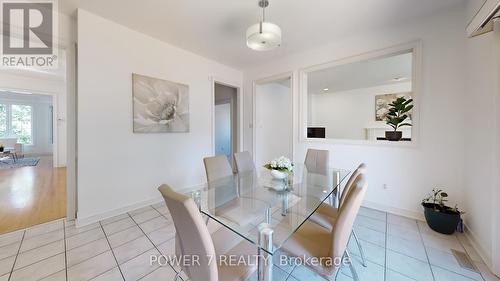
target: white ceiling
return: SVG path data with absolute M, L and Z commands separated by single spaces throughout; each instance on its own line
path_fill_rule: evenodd
M 365 88 L 394 83 L 411 82 L 412 72 L 412 52 L 404 54 L 364 61 L 357 62 L 333 67 L 309 73 L 308 76 L 308 94 L 314 94 L 333 93 L 343 91 Z M 407 78 L 400 81 L 391 81 L 395 78 Z M 328 91 L 323 90 L 328 87 Z
M 268 21 L 274 22 L 282 28 L 283 40 L 281 47 L 270 52 L 258 52 L 247 49 L 245 41 L 245 32 L 247 27 L 259 21 L 261 13 L 256 0 L 149 0 L 145 1 L 131 0 L 65 0 L 58 2 L 63 13 L 74 15 L 75 9 L 79 7 L 146 34 L 190 51 L 240 69 L 256 65 L 273 58 L 289 55 L 363 31 L 399 24 L 463 3 L 463 0 L 310 0 L 270 0 L 270 5 L 266 12 Z

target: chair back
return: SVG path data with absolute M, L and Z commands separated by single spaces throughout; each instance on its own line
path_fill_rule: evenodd
M 360 173 L 366 174 L 367 169 L 367 165 L 365 163 L 361 163 L 357 168 L 351 175 L 346 184 L 344 190 L 340 193 L 339 202 L 339 206 L 342 206 L 344 202 L 346 197 L 345 195 L 349 193 L 349 188 L 353 187 L 354 186 L 353 183 L 354 181 Z
M 332 247 L 330 251 L 331 256 L 334 260 L 339 259 L 343 256 L 349 241 L 353 227 L 355 219 L 357 215 L 364 197 L 367 187 L 366 177 L 363 173 L 359 173 L 352 183 L 352 187 L 349 188 L 343 205 L 340 206 L 336 222 L 332 229 Z
M 226 156 L 224 155 L 218 155 L 220 156 L 207 157 L 203 159 L 207 178 L 207 181 L 213 181 L 222 178 L 227 177 L 232 175 L 233 173 L 232 169 Z
M 234 158 L 235 162 L 236 170 L 238 173 L 247 172 L 255 170 L 255 166 L 251 156 L 249 152 L 248 151 L 244 151 L 242 152 L 238 152 L 234 154 Z
M 194 263 L 193 265 L 183 267 L 190 280 L 197 281 L 218 281 L 218 271 L 216 262 L 210 262 L 209 257 L 215 260 L 215 248 L 209 231 L 193 199 L 189 197 L 174 191 L 169 186 L 164 184 L 158 188 L 164 199 L 172 217 L 176 230 L 176 240 L 179 244 L 179 249 L 182 255 L 188 257 L 199 256 L 199 264 Z
M 328 170 L 329 166 L 329 150 L 308 149 L 306 155 L 304 163 L 306 167 L 309 172 L 318 173 L 326 172 Z

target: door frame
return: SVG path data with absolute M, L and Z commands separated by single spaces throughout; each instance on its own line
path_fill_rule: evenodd
M 253 106 L 252 119 L 252 155 L 254 163 L 256 163 L 257 147 L 257 122 L 258 118 L 256 112 L 257 114 L 257 86 L 260 85 L 288 78 L 290 79 L 290 88 L 291 108 L 290 125 L 292 129 L 291 152 L 291 160 L 293 163 L 294 153 L 294 142 L 295 144 L 294 138 L 295 134 L 294 123 L 294 110 L 295 106 L 294 87 L 294 71 L 288 71 L 282 73 L 273 75 L 255 80 L 253 81 L 252 86 L 252 102 Z
M 244 147 L 243 142 L 243 122 L 244 112 L 242 86 L 242 84 L 234 81 L 230 81 L 226 79 L 220 77 L 210 76 L 211 88 L 211 104 L 210 108 L 211 112 L 211 155 L 215 155 L 215 84 L 227 86 L 236 89 L 237 103 L 236 108 L 237 106 L 238 111 L 236 115 L 237 120 L 236 139 L 236 146 L 234 149 L 233 153 L 241 151 Z

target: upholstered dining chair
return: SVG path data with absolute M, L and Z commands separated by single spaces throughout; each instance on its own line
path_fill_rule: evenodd
M 323 172 L 328 170 L 329 164 L 329 150 L 308 149 L 306 155 L 304 163 L 309 172 Z
M 350 269 L 354 280 L 359 281 L 358 275 L 354 267 L 347 247 L 352 231 L 355 219 L 360 208 L 367 186 L 366 176 L 361 172 L 353 181 L 352 186 L 347 192 L 344 203 L 339 209 L 336 219 L 332 228 L 330 229 L 325 228 L 309 220 L 304 223 L 299 229 L 282 247 L 283 251 L 299 259 L 310 260 L 315 259 L 324 262 L 316 263 L 303 262 L 303 264 L 328 280 L 338 273 L 344 261 L 348 260 Z
M 244 152 L 240 152 L 234 153 L 234 158 L 236 166 L 236 170 L 238 173 L 247 172 L 255 170 L 255 166 L 252 157 L 248 151 L 242 151 Z
M 161 185 L 158 189 L 162 195 L 171 214 L 176 230 L 176 246 L 179 250 L 182 256 L 199 257 L 199 263 L 188 266 L 183 266 L 182 269 L 191 280 L 196 281 L 215 281 L 222 280 L 226 281 L 246 280 L 256 270 L 255 261 L 244 265 L 240 264 L 234 265 L 229 265 L 223 262 L 221 263 L 216 262 L 216 258 L 222 254 L 240 256 L 247 255 L 251 257 L 255 256 L 256 248 L 249 243 L 239 238 L 233 233 L 223 228 L 214 233 L 217 237 L 211 235 L 193 199 L 185 195 L 173 191 L 169 185 Z M 213 241 L 218 241 L 217 245 Z M 179 278 L 178 273 L 176 280 Z
M 327 229 L 332 229 L 336 221 L 339 209 L 323 202 L 317 210 L 310 218 L 311 221 Z M 367 170 L 366 164 L 362 163 L 357 168 L 351 175 L 345 186 L 344 190 L 340 194 L 339 202 L 339 206 L 342 207 L 346 199 L 350 189 L 353 188 L 353 183 L 356 178 L 361 174 L 365 174 Z M 356 234 L 355 230 L 353 228 L 352 233 L 352 237 L 354 238 L 358 248 L 361 254 L 362 261 L 362 265 L 366 267 L 367 265 L 365 255 L 361 243 Z
M 203 159 L 207 178 L 207 181 L 214 181 L 225 177 L 232 176 L 233 172 L 229 162 L 225 155 L 219 155 L 217 156 L 207 157 Z

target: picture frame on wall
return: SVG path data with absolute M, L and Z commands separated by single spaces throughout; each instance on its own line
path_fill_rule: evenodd
M 133 73 L 132 75 L 133 109 L 133 133 L 187 133 L 190 129 L 189 116 L 190 118 L 189 105 L 189 86 L 184 84 L 142 75 Z

